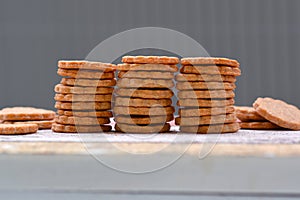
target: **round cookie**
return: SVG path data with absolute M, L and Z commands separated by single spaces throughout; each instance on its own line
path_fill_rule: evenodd
M 179 90 L 183 90 L 200 89 L 207 89 L 205 90 L 211 89 L 209 90 L 215 89 L 232 90 L 236 88 L 236 86 L 234 83 L 222 82 L 179 82 L 176 84 L 176 88 Z
M 185 65 L 187 66 L 183 66 L 180 70 L 181 73 L 190 74 L 215 74 L 226 75 L 235 76 L 239 76 L 241 75 L 241 71 L 239 68 L 235 68 L 224 66 L 195 66 Z
M 235 106 L 236 114 L 238 119 L 243 122 L 254 121 L 266 121 L 266 119 L 261 116 L 257 113 L 253 107 L 243 106 Z
M 178 98 L 181 99 L 222 99 L 233 98 L 235 97 L 235 93 L 231 90 L 187 90 L 183 91 L 179 91 L 178 94 Z
M 259 98 L 254 102 L 253 106 L 257 113 L 269 121 L 281 127 L 294 130 L 300 130 L 300 110 L 295 106 L 288 104 L 285 102 L 280 100 L 276 100 L 271 98 Z
M 110 94 L 113 92 L 114 88 L 110 87 L 76 87 L 67 86 L 60 84 L 59 84 L 55 86 L 55 92 L 63 94 Z
M 60 67 L 57 71 L 57 74 L 61 76 L 64 76 L 74 78 L 95 79 L 102 80 L 109 79 L 113 79 L 114 77 L 114 72 L 104 72 L 100 71 L 84 70 L 76 70 L 60 69 Z
M 38 125 L 38 129 L 40 130 L 45 129 L 51 129 L 52 125 L 54 122 L 54 120 L 45 120 L 43 121 L 9 121 L 9 123 L 14 124 L 34 124 Z
M 67 116 L 84 117 L 95 117 L 108 118 L 113 117 L 113 115 L 111 111 L 80 111 L 64 110 L 57 110 L 57 114 L 63 116 Z
M 115 121 L 118 123 L 127 124 L 136 124 L 140 125 L 157 124 L 163 124 L 166 122 L 172 121 L 174 118 L 174 116 L 173 115 L 159 116 L 136 116 L 130 115 L 132 116 L 125 116 L 119 115 L 115 117 Z
M 139 98 L 143 98 L 150 99 L 148 98 L 155 99 L 170 98 L 173 96 L 173 92 L 170 90 L 162 90 L 140 89 L 133 89 L 119 88 L 115 90 L 115 94 L 120 95 L 118 96 L 128 97 Z
M 168 106 L 172 105 L 172 100 L 170 99 L 150 99 L 132 98 L 120 97 L 116 97 L 115 102 L 115 106 L 122 106 L 139 107 L 150 107 L 154 105 Z
M 173 79 L 174 77 L 174 73 L 170 72 L 166 72 L 142 71 L 120 71 L 118 74 L 118 78 L 129 78 L 129 79 L 133 78 L 148 79 Z
M 174 87 L 174 83 L 173 80 L 170 80 L 166 79 L 164 80 L 160 79 L 154 80 L 156 79 L 138 79 L 130 78 L 132 79 L 126 78 L 122 78 L 117 81 L 117 86 L 120 88 L 172 88 Z
M 55 107 L 56 109 L 67 110 L 80 110 L 78 111 L 87 110 L 97 110 L 95 111 L 102 110 L 107 110 L 111 109 L 111 103 L 109 102 L 92 102 L 88 103 L 76 102 L 57 102 L 55 103 Z
M 38 125 L 34 124 L 0 124 L 0 135 L 18 135 L 22 134 L 36 133 L 38 130 Z
M 5 108 L 1 110 L 0 111 L 0 120 L 7 121 L 7 120 L 14 121 L 36 120 L 50 120 L 54 119 L 55 115 L 55 112 L 50 110 L 41 109 L 30 107 L 13 107 L 9 108 Z
M 240 65 L 238 61 L 236 60 L 226 58 L 208 57 L 189 57 L 185 58 L 182 58 L 181 60 L 181 64 L 184 65 L 220 65 L 225 65 L 233 67 L 239 67 Z
M 261 130 L 271 130 L 284 129 L 281 127 L 277 126 L 277 125 L 270 122 L 240 122 L 240 126 L 242 129 L 246 129 Z
M 233 123 L 237 121 L 236 115 L 234 114 L 230 114 L 226 115 L 218 115 L 193 117 L 177 117 L 175 120 L 176 125 L 191 126 L 201 125 L 205 125 L 222 124 Z
M 179 63 L 179 58 L 175 57 L 161 56 L 125 56 L 122 58 L 122 62 L 125 63 L 145 64 L 170 64 L 174 65 Z
M 143 126 L 133 125 L 117 123 L 115 127 L 116 131 L 120 132 L 131 133 L 160 133 L 167 132 L 170 130 L 170 126 L 167 122 L 164 126 L 160 125 L 155 125 Z
M 110 119 L 108 118 L 103 118 L 87 117 L 83 117 L 65 116 L 58 116 L 55 118 L 55 122 L 60 124 L 69 125 L 91 125 L 106 124 L 110 123 Z
M 177 74 L 175 77 L 176 81 L 181 82 L 196 82 L 200 81 L 209 82 L 232 82 L 232 83 L 236 82 L 236 78 L 235 76 L 227 75 L 223 75 L 201 74 Z
M 196 126 L 181 126 L 180 129 L 181 132 L 194 133 L 204 134 L 211 133 L 234 133 L 241 129 L 238 123 L 230 123 L 228 124 L 214 125 Z
M 89 95 L 71 94 L 55 94 L 54 100 L 55 99 L 56 101 L 73 102 L 78 102 L 82 101 L 87 102 L 95 102 L 93 101 L 102 102 L 111 102 L 112 98 L 112 96 L 111 94 L 95 95 Z
M 230 106 L 234 105 L 235 101 L 233 98 L 229 98 L 231 99 L 216 100 L 204 99 L 182 99 L 178 100 L 177 105 L 183 107 L 221 107 Z
M 231 107 L 226 107 L 208 108 L 180 108 L 179 111 L 179 116 L 184 117 L 195 117 L 204 116 L 215 115 L 219 115 L 233 113 L 235 112 L 235 110 L 233 106 L 229 106 Z
M 117 66 L 117 70 L 122 71 L 157 71 L 177 72 L 178 71 L 178 67 L 176 65 L 172 65 L 156 64 L 118 64 Z
M 113 109 L 115 115 L 128 115 L 126 116 L 135 115 L 144 115 L 149 116 L 166 115 L 170 115 L 174 113 L 175 111 L 174 107 L 170 106 L 164 107 L 137 107 L 139 108 L 133 107 L 125 107 L 115 106 Z
M 116 67 L 116 65 L 108 63 L 94 62 L 87 61 L 83 60 L 61 60 L 59 61 L 58 62 L 58 67 L 64 69 L 80 69 L 97 70 L 101 71 L 110 72 L 115 71 Z
M 84 79 L 66 78 L 62 78 L 61 82 L 59 82 L 63 85 L 69 86 L 92 87 L 111 87 L 116 85 L 116 79 L 101 80 L 95 79 Z
M 111 126 L 107 125 L 87 126 L 79 126 L 69 125 L 65 125 L 54 123 L 52 126 L 52 131 L 56 132 L 67 133 L 98 133 L 107 132 L 111 131 Z

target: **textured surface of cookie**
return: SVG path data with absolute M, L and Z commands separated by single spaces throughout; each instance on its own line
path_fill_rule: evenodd
M 178 100 L 177 105 L 183 107 L 221 107 L 230 106 L 234 105 L 235 101 L 233 98 L 229 98 L 231 99 L 218 100 L 202 99 L 182 99 Z
M 76 70 L 60 69 L 60 67 L 57 71 L 57 74 L 61 76 L 64 76 L 73 78 L 77 78 L 94 79 L 102 80 L 107 79 L 113 79 L 114 77 L 114 72 L 103 72 L 99 71 L 85 70 Z
M 192 66 L 186 65 L 188 66 L 183 66 L 180 70 L 181 73 L 192 74 L 218 74 L 222 75 L 239 76 L 241 75 L 241 70 L 238 68 L 234 68 L 226 66 Z
M 131 89 L 119 88 L 115 90 L 115 93 L 120 96 L 126 97 L 141 98 L 145 98 L 150 99 L 148 98 L 157 99 L 166 98 L 170 98 L 173 96 L 173 92 L 170 90 L 161 90 L 139 89 Z
M 67 133 L 96 133 L 107 132 L 111 131 L 111 126 L 107 125 L 89 126 L 79 126 L 69 125 L 65 125 L 54 123 L 52 126 L 52 131 L 56 132 Z
M 234 83 L 222 82 L 179 82 L 176 84 L 176 88 L 179 90 L 184 90 L 201 89 L 207 89 L 211 90 L 215 89 L 232 90 L 236 88 L 236 86 Z
M 240 127 L 243 129 L 261 130 L 273 130 L 284 129 L 281 127 L 277 126 L 277 125 L 270 122 L 240 122 Z
M 74 103 L 68 102 L 57 102 L 55 103 L 55 107 L 56 109 L 67 110 L 80 110 L 78 111 L 86 110 L 90 110 L 92 111 L 97 110 L 95 111 L 102 110 L 107 110 L 111 109 L 111 103 L 109 102 L 92 102 L 88 103 L 84 102 L 72 102 Z
M 151 124 L 165 124 L 165 122 L 173 121 L 174 117 L 173 115 L 159 116 L 124 116 L 118 115 L 120 116 L 116 116 L 115 120 L 117 123 L 128 124 L 148 125 Z
M 182 58 L 181 60 L 181 64 L 184 65 L 211 65 L 209 64 L 218 65 L 226 65 L 234 67 L 239 67 L 240 65 L 238 61 L 233 59 L 224 58 L 210 57 L 189 57 L 185 58 Z
M 142 79 L 126 78 L 122 78 L 117 81 L 117 86 L 121 88 L 170 88 L 174 87 L 174 84 L 173 80 L 164 79 L 166 80 L 158 79 Z
M 38 125 L 38 129 L 42 130 L 43 129 L 51 129 L 52 125 L 54 122 L 54 120 L 44 120 L 42 121 L 10 121 L 10 123 L 15 124 L 34 124 Z
M 110 94 L 112 93 L 114 89 L 109 87 L 77 87 L 67 86 L 60 84 L 59 84 L 55 86 L 55 92 L 63 94 Z
M 276 100 L 271 98 L 259 98 L 254 102 L 253 106 L 257 113 L 269 121 L 281 127 L 294 130 L 300 130 L 300 110 L 295 106 L 288 104 L 285 102 L 280 100 Z
M 109 118 L 113 116 L 112 112 L 110 111 L 80 111 L 64 110 L 57 110 L 57 114 L 63 116 L 68 116 L 85 117 L 96 117 Z
M 231 90 L 183 90 L 178 92 L 178 98 L 180 99 L 184 99 L 188 98 L 193 99 L 202 99 L 200 98 L 207 99 L 222 99 L 233 98 L 235 97 L 235 93 Z
M 232 82 L 232 83 L 236 82 L 236 76 L 221 75 L 203 74 L 177 74 L 175 77 L 175 78 L 177 81 L 188 82 L 198 81 L 213 82 Z
M 5 108 L 1 110 L 0 111 L 0 120 L 5 120 L 17 121 L 32 120 L 49 120 L 54 119 L 56 113 L 50 110 L 41 109 L 30 107 L 12 107 L 10 108 Z
M 236 115 L 233 113 L 234 114 L 222 115 L 218 115 L 193 117 L 177 117 L 175 120 L 176 125 L 189 126 L 203 125 L 222 124 L 233 123 L 237 121 Z
M 179 62 L 179 58 L 175 57 L 161 56 L 125 56 L 122 58 L 122 62 L 124 63 L 128 63 L 145 64 L 178 64 Z
M 168 106 L 172 105 L 172 100 L 170 99 L 150 99 L 132 98 L 120 97 L 116 97 L 115 102 L 115 106 L 122 106 L 139 107 L 150 107 L 154 105 Z
M 65 116 L 58 116 L 55 118 L 55 122 L 60 124 L 69 125 L 91 125 L 106 124 L 110 123 L 110 119 L 109 118 L 105 118 L 87 117 L 83 117 Z
M 230 123 L 230 124 L 212 125 L 206 126 L 208 125 L 200 126 L 181 126 L 180 129 L 181 132 L 196 133 L 202 134 L 213 133 L 233 133 L 238 131 L 239 129 L 240 131 L 240 127 L 238 123 Z
M 38 130 L 38 125 L 34 124 L 0 124 L 0 134 L 5 135 L 19 135 L 23 134 L 36 133 Z
M 266 121 L 266 119 L 261 116 L 257 113 L 253 107 L 243 106 L 235 106 L 236 114 L 239 120 L 243 122 L 254 121 Z
M 170 130 L 170 126 L 167 122 L 166 124 L 162 126 L 163 125 L 155 125 L 143 126 L 133 125 L 117 123 L 115 127 L 116 131 L 120 132 L 131 133 L 160 133 L 167 132 Z
M 117 70 L 122 71 L 157 71 L 177 72 L 178 71 L 178 67 L 176 65 L 172 65 L 156 64 L 120 64 L 118 65 L 117 66 Z
M 59 61 L 58 62 L 58 67 L 64 69 L 81 69 L 98 70 L 108 72 L 110 72 L 115 71 L 116 67 L 116 65 L 108 63 L 97 62 L 93 62 L 82 60 L 61 60 Z
M 74 102 L 78 102 L 82 101 L 87 102 L 95 102 L 93 101 L 102 102 L 111 102 L 112 96 L 111 94 L 105 94 L 89 95 L 71 94 L 55 94 L 54 100 L 55 99 L 57 101 Z
M 215 115 L 219 115 L 233 113 L 235 112 L 235 110 L 233 106 L 229 106 L 231 107 L 227 107 L 209 108 L 183 108 L 179 109 L 179 115 L 182 117 L 197 117 L 202 116 Z
M 118 78 L 129 78 L 129 79 L 133 78 L 150 79 L 173 79 L 174 77 L 174 73 L 170 72 L 163 72 L 145 71 L 120 71 L 118 74 Z
M 125 107 L 115 106 L 113 109 L 114 113 L 117 115 L 124 115 L 128 116 L 133 115 L 143 115 L 150 116 L 165 115 L 169 115 L 174 113 L 175 111 L 174 107 L 170 106 L 164 107 L 150 107 L 152 108 L 146 107 L 138 107 L 140 108 L 132 107 Z
M 116 84 L 116 80 L 114 79 L 103 80 L 93 79 L 84 79 L 66 78 L 62 78 L 61 82 L 59 82 L 63 85 L 70 86 L 87 87 L 108 87 L 115 86 Z

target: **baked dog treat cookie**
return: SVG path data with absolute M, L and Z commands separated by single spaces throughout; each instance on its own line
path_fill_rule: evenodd
M 194 133 L 204 134 L 211 133 L 234 133 L 241 129 L 238 123 L 230 123 L 228 124 L 214 125 L 196 126 L 181 126 L 180 129 L 181 132 Z
M 205 125 L 220 124 L 224 124 L 233 123 L 237 121 L 236 115 L 234 114 L 229 114 L 227 115 L 214 115 L 210 116 L 192 117 L 177 117 L 175 120 L 176 125 L 188 126 Z
M 0 124 L 0 135 L 19 135 L 23 134 L 36 133 L 38 130 L 38 125 L 34 124 Z
M 133 89 L 119 88 L 115 90 L 115 94 L 119 95 L 120 96 L 127 97 L 140 98 L 153 99 L 170 98 L 173 96 L 173 92 L 170 90 L 149 89 Z
M 132 107 L 125 107 L 115 106 L 113 109 L 115 114 L 118 115 L 127 115 L 125 116 L 136 115 L 152 116 L 163 115 L 170 115 L 174 113 L 175 111 L 174 107 L 170 106 L 164 107 L 138 107 L 140 108 Z
M 231 90 L 185 90 L 183 91 L 179 91 L 178 94 L 178 98 L 181 99 L 187 99 L 185 98 L 192 99 L 222 99 L 233 98 L 235 97 L 235 93 Z
M 271 98 L 259 98 L 254 102 L 253 106 L 257 113 L 269 121 L 281 127 L 294 130 L 300 130 L 300 110 L 295 106 L 288 104 L 285 102 L 280 100 L 276 100 Z
M 66 78 L 62 78 L 61 82 L 59 82 L 63 85 L 69 86 L 90 87 L 111 87 L 116 85 L 116 80 L 114 79 L 103 80 L 93 79 L 84 79 Z
M 30 107 L 12 107 L 10 108 L 5 108 L 1 110 L 0 111 L 0 120 L 5 121 L 16 121 L 35 120 L 50 120 L 54 119 L 56 113 L 50 110 L 41 109 Z
M 107 125 L 87 126 L 80 126 L 68 125 L 64 125 L 55 123 L 52 125 L 52 129 L 54 132 L 69 133 L 98 133 L 107 132 L 111 131 L 111 126 Z
M 172 100 L 170 99 L 150 99 L 132 98 L 120 97 L 116 97 L 115 102 L 115 106 L 122 106 L 139 107 L 150 107 L 154 105 L 169 106 L 173 105 L 172 104 Z
M 113 79 L 114 77 L 114 72 L 104 72 L 100 71 L 86 70 L 78 70 L 60 69 L 60 67 L 57 71 L 57 74 L 61 76 L 64 76 L 74 78 L 92 79 L 104 80 L 105 79 Z
M 118 78 L 127 78 L 131 79 L 132 78 L 149 79 L 173 79 L 174 77 L 174 73 L 170 72 L 162 72 L 150 71 L 152 72 L 146 71 L 120 71 L 118 74 Z
M 65 116 L 58 116 L 55 118 L 55 122 L 60 124 L 69 125 L 93 125 L 104 124 L 108 124 L 110 123 L 110 119 L 108 118 L 103 118 L 87 117 L 83 117 Z
M 56 94 L 54 98 L 56 101 L 73 102 L 78 102 L 82 101 L 87 102 L 95 102 L 93 101 L 102 102 L 110 102 L 112 98 L 112 95 L 110 94 L 101 95 L 101 94 L 94 95 L 90 95 L 72 94 Z
M 87 61 L 83 60 L 61 60 L 59 61 L 58 62 L 58 67 L 64 69 L 80 69 L 97 70 L 101 71 L 110 72 L 115 71 L 116 67 L 116 65 L 108 63 L 94 62 Z
M 64 110 L 57 110 L 57 114 L 61 116 L 67 116 L 84 117 L 95 117 L 108 118 L 113 117 L 113 115 L 111 111 L 80 111 Z
M 236 88 L 236 87 L 235 83 L 223 82 L 179 82 L 176 84 L 176 88 L 179 90 L 187 90 L 198 89 L 202 89 L 209 90 L 207 89 L 214 90 L 212 89 L 218 90 L 216 89 L 228 90 L 232 90 Z
M 281 127 L 277 126 L 277 125 L 270 122 L 240 122 L 240 126 L 242 129 L 246 129 L 261 130 L 271 130 L 284 129 Z
M 117 123 L 115 127 L 116 131 L 120 132 L 131 133 L 160 133 L 167 132 L 170 130 L 170 126 L 167 122 L 164 126 L 160 125 L 153 125 L 143 126 L 133 125 Z
M 179 115 L 182 117 L 195 117 L 204 116 L 215 115 L 219 115 L 233 113 L 235 112 L 235 110 L 233 106 L 229 106 L 231 107 L 226 107 L 208 108 L 183 108 L 179 109 Z
M 134 124 L 141 125 L 158 124 L 165 124 L 165 122 L 173 121 L 174 117 L 173 115 L 159 116 L 132 116 L 134 115 L 129 116 L 125 116 L 119 115 L 120 116 L 116 116 L 115 120 L 119 123 L 126 124 Z
M 241 75 L 241 71 L 239 68 L 235 68 L 224 66 L 195 66 L 185 65 L 187 66 L 183 66 L 180 70 L 181 73 L 192 74 L 215 74 L 226 75 L 235 76 L 239 76 Z
M 118 64 L 117 66 L 117 70 L 122 71 L 157 71 L 175 72 L 179 71 L 178 70 L 178 67 L 176 65 L 172 65 L 156 64 L 128 64 L 124 63 L 126 64 Z
M 187 107 L 221 107 L 230 106 L 234 105 L 235 101 L 233 98 L 229 98 L 231 99 L 216 100 L 204 99 L 182 99 L 178 100 L 177 104 L 178 106 Z
M 8 124 L 34 124 L 38 125 L 38 129 L 40 130 L 45 129 L 51 129 L 52 125 L 54 122 L 54 120 L 44 120 L 42 121 L 6 121 L 3 123 Z
M 254 121 L 266 121 L 266 119 L 261 116 L 257 113 L 253 107 L 243 106 L 235 106 L 236 114 L 238 119 L 243 122 Z
M 163 80 L 157 79 L 142 79 L 126 78 L 122 78 L 117 81 L 117 86 L 120 88 L 172 88 L 174 87 L 174 83 L 173 80 L 169 80 L 167 79 Z
M 75 87 L 67 86 L 60 84 L 59 84 L 55 86 L 55 92 L 63 94 L 110 94 L 113 92 L 114 88 L 110 87 Z
M 92 102 L 88 103 L 76 102 L 57 102 L 55 103 L 55 107 L 56 109 L 65 110 L 81 110 L 79 111 L 86 110 L 94 110 L 98 111 L 103 110 L 107 110 L 111 109 L 111 102 Z
M 174 65 L 179 63 L 179 58 L 175 57 L 161 56 L 125 56 L 122 58 L 122 62 L 125 63 L 143 64 L 169 64 Z
M 177 74 L 175 77 L 176 81 L 189 82 L 197 81 L 212 82 L 232 82 L 232 83 L 236 82 L 236 76 L 227 75 L 223 75 L 201 74 Z
M 187 58 L 182 58 L 181 60 L 181 64 L 184 65 L 225 65 L 233 67 L 239 67 L 240 65 L 238 61 L 236 60 L 226 58 L 208 57 L 189 57 Z

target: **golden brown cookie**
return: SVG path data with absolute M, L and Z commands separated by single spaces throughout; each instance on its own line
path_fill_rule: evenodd
M 145 64 L 169 64 L 174 65 L 179 63 L 179 59 L 177 57 L 159 56 L 125 56 L 122 58 L 122 62 L 125 63 Z
M 172 88 L 174 87 L 174 83 L 173 80 L 164 79 L 166 80 L 158 79 L 140 79 L 126 78 L 122 78 L 117 81 L 117 86 L 120 88 Z
M 230 124 L 213 125 L 207 126 L 209 125 L 199 126 L 181 126 L 180 129 L 181 132 L 194 133 L 204 134 L 211 133 L 234 133 L 241 129 L 240 128 L 239 123 L 228 123 Z
M 112 96 L 111 94 L 104 94 L 90 95 L 72 94 L 55 94 L 54 100 L 55 99 L 57 101 L 74 102 L 78 102 L 82 101 L 87 102 L 95 102 L 93 101 L 102 102 L 111 102 Z
M 54 120 L 44 120 L 42 121 L 6 121 L 3 123 L 12 124 L 34 124 L 38 125 L 38 129 L 40 130 L 45 129 L 51 129 L 52 125 L 54 122 Z
M 176 65 L 172 65 L 156 64 L 118 64 L 117 66 L 117 70 L 122 71 L 157 71 L 177 72 L 178 71 L 178 67 Z
M 174 77 L 174 73 L 170 72 L 164 72 L 150 71 L 152 72 L 146 71 L 120 71 L 118 74 L 118 78 L 127 78 L 131 79 L 132 78 L 149 79 L 173 79 Z
M 113 92 L 114 88 L 110 87 L 75 87 L 67 86 L 60 84 L 59 84 L 55 86 L 55 92 L 63 94 L 110 94 Z
M 175 120 L 176 125 L 189 126 L 203 125 L 222 124 L 233 123 L 237 121 L 236 115 L 233 113 L 234 114 L 220 115 L 205 116 L 193 117 L 177 117 Z
M 281 127 L 277 126 L 277 125 L 270 122 L 265 122 L 259 121 L 261 122 L 240 122 L 240 126 L 242 129 L 246 129 L 261 130 L 271 130 L 284 129 Z
M 36 133 L 38 130 L 38 125 L 34 124 L 0 124 L 0 135 L 19 135 L 23 134 Z
M 170 126 L 167 122 L 164 126 L 160 125 L 151 125 L 145 126 L 133 125 L 117 123 L 115 127 L 116 131 L 120 132 L 131 133 L 160 133 L 167 132 L 170 130 Z
M 60 67 L 57 71 L 57 74 L 61 76 L 64 76 L 73 78 L 94 79 L 103 80 L 107 79 L 111 79 L 115 78 L 114 76 L 114 72 L 104 72 L 100 71 L 86 70 L 78 70 L 60 69 Z
M 120 115 L 115 117 L 115 121 L 118 123 L 127 124 L 136 124 L 140 125 L 157 124 L 163 124 L 166 122 L 172 121 L 174 118 L 174 116 L 173 115 L 159 116 L 132 116 L 134 115 L 128 116 L 124 116 Z
M 82 60 L 61 60 L 59 61 L 58 62 L 58 67 L 64 69 L 80 69 L 97 70 L 101 71 L 110 72 L 115 71 L 116 67 L 117 66 L 109 63 L 93 62 Z
M 116 80 L 114 79 L 103 80 L 93 79 L 84 79 L 66 78 L 62 78 L 61 82 L 59 82 L 63 85 L 69 86 L 88 87 L 108 87 L 115 86 L 116 84 Z
M 179 90 L 183 90 L 200 89 L 211 90 L 215 89 L 215 90 L 219 89 L 228 90 L 232 90 L 236 88 L 236 87 L 235 83 L 223 82 L 179 82 L 176 84 L 176 88 Z
M 57 110 L 57 114 L 63 116 L 68 116 L 85 117 L 95 117 L 108 118 L 113 117 L 112 112 L 110 111 L 80 111 L 64 110 Z
M 221 75 L 203 74 L 177 74 L 175 78 L 177 80 L 175 81 L 188 82 L 192 82 L 196 81 L 196 82 L 200 81 L 209 82 L 229 82 L 233 83 L 236 82 L 236 78 L 235 76 Z
M 105 118 L 87 117 L 83 117 L 65 116 L 58 116 L 55 118 L 55 122 L 60 124 L 69 125 L 87 125 L 108 124 L 110 123 L 110 119 L 109 118 Z
M 257 113 L 253 107 L 243 106 L 235 106 L 236 114 L 238 119 L 243 122 L 254 121 L 266 121 L 266 119 L 261 116 Z
M 166 90 L 152 89 L 133 89 L 119 88 L 115 90 L 115 94 L 116 94 L 123 97 L 143 98 L 149 99 L 149 98 L 153 99 L 170 98 L 173 96 L 173 92 L 170 90 Z
M 231 90 L 186 90 L 182 91 L 179 91 L 178 94 L 178 98 L 181 99 L 222 99 L 233 98 L 235 97 L 235 93 Z
M 52 125 L 52 129 L 54 132 L 69 133 L 98 133 L 107 132 L 111 131 L 111 126 L 107 125 L 87 126 L 80 126 L 68 125 L 64 125 L 55 123 Z
M 190 74 L 215 74 L 231 76 L 240 76 L 241 74 L 241 70 L 238 68 L 234 68 L 226 66 L 195 66 L 185 65 L 187 66 L 183 66 L 180 70 L 181 73 Z
M 87 110 L 97 110 L 95 111 L 103 110 L 107 110 L 111 109 L 111 103 L 109 102 L 87 102 L 89 103 L 83 102 L 57 102 L 55 103 L 55 107 L 56 109 L 67 110 L 80 110 L 78 111 Z
M 181 60 L 181 64 L 184 65 L 225 65 L 233 67 L 239 67 L 240 65 L 238 61 L 236 60 L 226 58 L 208 57 L 188 57 L 186 58 L 182 58 Z
M 164 107 L 138 107 L 140 108 L 132 107 L 125 107 L 115 106 L 113 109 L 113 110 L 116 115 L 128 115 L 126 116 L 135 115 L 145 115 L 149 116 L 166 115 L 170 115 L 174 113 L 175 111 L 174 107 L 170 106 Z
M 54 119 L 55 115 L 55 112 L 50 110 L 41 109 L 30 107 L 13 107 L 9 108 L 5 108 L 1 110 L 0 111 L 0 120 L 7 121 L 7 120 L 14 121 L 34 120 L 49 120 Z
M 288 104 L 285 102 L 280 100 L 276 100 L 271 98 L 259 98 L 254 102 L 253 106 L 257 113 L 269 121 L 281 127 L 294 130 L 300 130 L 300 110 L 295 106 Z
M 218 100 L 202 99 L 182 99 L 178 100 L 177 105 L 183 107 L 221 107 L 230 106 L 234 105 L 235 101 L 233 98 L 229 98 L 231 99 Z
M 115 102 L 115 106 L 122 106 L 139 107 L 150 107 L 154 105 L 168 106 L 172 105 L 172 100 L 170 99 L 150 99 L 132 98 L 120 97 L 116 97 Z
M 226 107 L 208 108 L 180 108 L 179 111 L 179 115 L 182 117 L 197 117 L 202 116 L 215 115 L 219 115 L 233 113 L 235 112 L 235 110 L 233 106 L 228 106 L 230 107 Z

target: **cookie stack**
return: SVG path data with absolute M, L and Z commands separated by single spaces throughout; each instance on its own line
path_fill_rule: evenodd
M 178 71 L 178 67 L 175 65 L 179 63 L 179 59 L 175 57 L 155 56 L 126 56 L 121 59 L 124 64 L 120 64 L 116 67 L 119 70 L 118 75 L 117 88 L 115 91 L 115 105 L 113 110 L 114 112 L 116 124 L 116 131 L 131 133 L 147 133 L 168 132 L 170 128 L 169 122 L 173 120 L 174 108 L 172 104 L 173 91 L 170 89 L 174 87 L 174 73 Z
M 185 58 L 181 59 L 182 68 L 177 76 L 176 75 L 178 94 L 179 117 L 176 118 L 175 123 L 180 126 L 180 130 L 183 132 L 200 133 L 224 133 L 235 132 L 240 129 L 236 116 L 234 106 L 235 101 L 234 100 L 235 94 L 234 92 L 236 79 L 241 73 L 238 61 L 225 58 L 201 57 L 195 57 L 193 58 Z
M 112 95 L 116 81 L 114 77 L 115 65 L 106 63 L 83 61 L 59 61 L 57 74 L 64 77 L 59 84 L 54 87 L 56 94 L 55 96 L 57 112 L 58 116 L 56 117 L 55 122 L 52 127 L 52 131 L 59 132 L 73 133 L 80 132 L 102 132 L 111 130 L 110 121 L 110 117 L 112 117 L 111 107 L 112 99 Z

